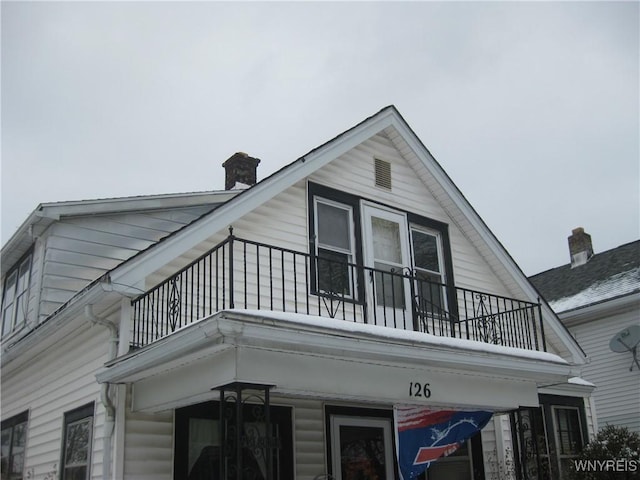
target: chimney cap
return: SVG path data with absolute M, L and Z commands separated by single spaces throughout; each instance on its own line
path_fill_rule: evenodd
M 245 160 L 255 162 L 256 166 L 260 163 L 260 159 L 253 157 L 250 156 L 245 152 L 240 151 L 235 153 L 224 162 L 223 162 L 222 166 L 226 168 L 228 162 L 232 163 L 236 161 L 240 161 Z

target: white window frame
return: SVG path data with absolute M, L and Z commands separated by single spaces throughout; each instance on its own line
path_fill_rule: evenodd
M 66 480 L 66 472 L 68 468 L 79 467 L 86 466 L 85 477 L 86 480 L 91 478 L 92 453 L 94 429 L 95 407 L 93 403 L 91 403 L 68 412 L 64 414 L 62 446 L 61 451 L 62 455 L 60 465 L 60 480 Z M 89 433 L 86 446 L 87 450 L 87 455 L 86 462 L 70 464 L 66 464 L 67 450 L 67 436 L 69 427 L 85 422 L 89 422 Z
M 353 207 L 343 203 L 327 199 L 323 197 L 314 196 L 314 233 L 315 237 L 314 246 L 315 249 L 314 254 L 316 259 L 319 259 L 319 248 L 346 255 L 349 259 L 348 264 L 355 265 L 356 245 L 355 239 Z M 349 229 L 349 250 L 325 244 L 321 244 L 319 232 L 318 204 L 323 204 L 332 207 L 347 211 L 348 215 Z M 354 299 L 357 291 L 356 277 L 354 274 L 353 267 L 348 266 L 348 279 L 349 293 L 344 295 L 345 298 Z M 319 270 L 316 263 L 316 287 L 317 293 L 324 294 L 330 294 L 330 292 L 321 291 L 319 283 Z
M 409 225 L 410 236 L 409 240 L 411 252 L 412 263 L 412 267 L 416 273 L 424 272 L 429 275 L 439 275 L 440 279 L 439 284 L 440 282 L 443 286 L 440 293 L 442 301 L 441 309 L 445 312 L 449 312 L 446 286 L 447 281 L 444 257 L 442 234 L 437 230 L 413 223 Z M 439 272 L 420 267 L 416 263 L 416 256 L 414 246 L 414 232 L 416 232 L 432 236 L 436 239 L 436 242 Z
M 568 410 L 576 412 L 577 416 L 579 431 L 579 437 L 583 448 L 584 446 L 584 434 L 580 408 L 574 406 L 564 405 L 552 405 L 551 407 L 555 444 L 555 451 L 557 459 L 557 465 L 558 471 L 562 476 L 564 472 L 562 468 L 563 463 L 562 460 L 578 458 L 579 453 L 573 454 L 565 454 L 561 453 L 561 443 L 558 420 L 557 419 L 557 412 L 561 410 Z
M 24 471 L 25 463 L 28 432 L 28 411 L 18 414 L 6 420 L 2 421 L 2 431 L 9 430 L 9 442 L 6 456 L 1 457 L 5 462 L 6 467 L 9 471 L 6 472 L 8 476 L 6 478 L 11 478 L 14 480 L 21 480 L 24 476 Z M 22 447 L 22 469 L 19 477 L 10 475 L 10 470 L 14 468 L 13 461 L 17 452 L 14 452 L 14 438 L 16 427 L 24 427 L 25 443 Z M 3 480 L 5 477 L 3 473 Z
M 1 318 L 0 316 L 1 330 L 0 335 L 3 337 L 7 336 L 27 323 L 28 308 L 32 266 L 33 252 L 31 251 L 21 258 L 6 274 L 3 287 Z M 23 282 L 21 283 L 20 273 L 25 265 L 27 272 Z M 7 294 L 11 283 L 13 283 L 13 291 L 10 299 Z M 19 311 L 23 314 L 22 318 L 18 319 Z M 6 314 L 11 308 L 9 316 Z M 21 308 L 17 308 L 21 304 Z
M 340 426 L 352 426 L 378 428 L 382 427 L 385 451 L 385 463 L 386 475 L 388 479 L 395 479 L 395 469 L 393 435 L 393 423 L 391 419 L 386 418 L 364 417 L 344 415 L 331 415 L 330 419 L 331 437 L 331 453 L 332 477 L 336 480 L 342 480 L 340 438 Z

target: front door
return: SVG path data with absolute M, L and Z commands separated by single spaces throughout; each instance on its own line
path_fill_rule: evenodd
M 398 212 L 365 203 L 362 208 L 363 214 L 363 229 L 365 264 L 368 268 L 366 275 L 368 313 L 371 323 L 396 328 L 413 329 L 410 284 L 406 275 L 408 271 L 407 267 L 411 264 L 409 253 L 409 239 L 406 216 Z

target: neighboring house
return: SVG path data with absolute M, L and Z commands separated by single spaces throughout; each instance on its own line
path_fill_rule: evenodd
M 396 479 L 393 406 L 426 406 L 434 409 L 487 410 L 495 413 L 488 425 L 453 455 L 437 461 L 428 471 L 428 480 L 494 479 L 517 473 L 519 478 L 558 478 L 594 429 L 589 384 L 577 378 L 587 359 L 582 350 L 495 237 L 393 106 L 387 107 L 256 184 L 257 159 L 238 152 L 224 163 L 227 191 L 212 193 L 142 197 L 41 205 L 2 249 L 2 479 L 145 479 L 244 478 L 292 480 L 372 478 Z
M 571 263 L 534 275 L 530 279 L 583 348 L 591 361 L 583 369 L 583 378 L 597 386 L 593 394 L 598 420 L 596 428 L 608 425 L 623 426 L 640 433 L 640 370 L 637 343 L 640 339 L 635 332 L 640 331 L 640 240 L 629 243 L 601 253 L 594 253 L 590 236 L 581 228 L 576 228 L 568 239 Z M 633 341 L 633 345 L 629 344 L 630 350 L 620 348 L 618 340 L 613 338 L 619 333 Z M 610 346 L 613 339 L 614 351 Z

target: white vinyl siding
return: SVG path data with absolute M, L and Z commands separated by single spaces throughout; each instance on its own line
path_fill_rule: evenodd
M 173 454 L 174 450 L 173 443 L 174 421 L 173 411 L 152 414 L 133 412 L 129 408 L 131 396 L 127 395 L 127 399 L 124 447 L 124 477 L 129 480 L 173 480 Z
M 308 180 L 364 198 L 375 199 L 401 211 L 412 212 L 448 224 L 452 253 L 454 277 L 457 286 L 508 296 L 518 296 L 509 291 L 445 212 L 438 202 L 391 142 L 384 134 L 378 134 L 314 173 Z M 309 253 L 310 235 L 308 231 L 307 190 L 306 181 L 300 181 L 233 223 L 233 233 L 238 237 Z M 228 231 L 224 229 L 185 254 L 165 266 L 147 278 L 147 288 L 152 287 L 226 238 Z M 387 192 L 375 186 L 374 159 L 377 155 L 390 162 L 394 181 L 392 190 Z M 285 292 L 288 298 L 294 297 L 292 282 L 288 282 L 286 287 L 292 290 Z M 263 299 L 260 305 L 267 305 Z
M 173 480 L 174 418 L 172 411 L 151 414 L 128 411 L 126 417 L 124 475 L 127 480 Z M 294 454 L 294 464 L 297 480 L 312 480 L 318 475 L 326 472 L 323 403 L 317 400 L 305 399 L 292 399 L 275 395 L 271 400 L 272 405 L 279 405 L 292 408 L 293 420 Z
M 91 282 L 129 258 L 152 245 L 162 238 L 186 225 L 213 208 L 211 205 L 170 210 L 63 218 L 49 229 L 46 234 L 46 250 L 43 268 L 40 319 L 44 319 Z
M 64 420 L 64 413 L 92 402 L 96 403 L 96 413 L 93 430 L 91 478 L 100 479 L 102 472 L 102 462 L 104 410 L 100 401 L 100 388 L 95 379 L 95 372 L 105 363 L 108 346 L 108 336 L 105 329 L 98 327 L 91 327 L 86 323 L 76 329 L 75 335 L 66 342 L 58 346 L 56 356 L 44 355 L 35 358 L 19 370 L 7 373 L 3 370 L 2 387 L 2 417 L 8 418 L 27 409 L 29 410 L 29 423 L 25 464 L 25 478 L 43 478 L 48 474 L 59 476 Z
M 640 433 L 640 403 L 639 399 L 640 385 L 640 377 L 637 366 L 631 371 L 632 357 L 631 353 L 612 353 L 609 348 L 609 342 L 614 335 L 623 329 L 634 324 L 638 324 L 638 312 L 636 308 L 632 310 L 609 317 L 605 320 L 599 320 L 570 327 L 571 332 L 584 350 L 590 359 L 590 363 L 584 366 L 581 377 L 597 386 L 592 394 L 595 405 L 598 425 L 599 429 L 608 424 L 627 427 L 631 430 Z

